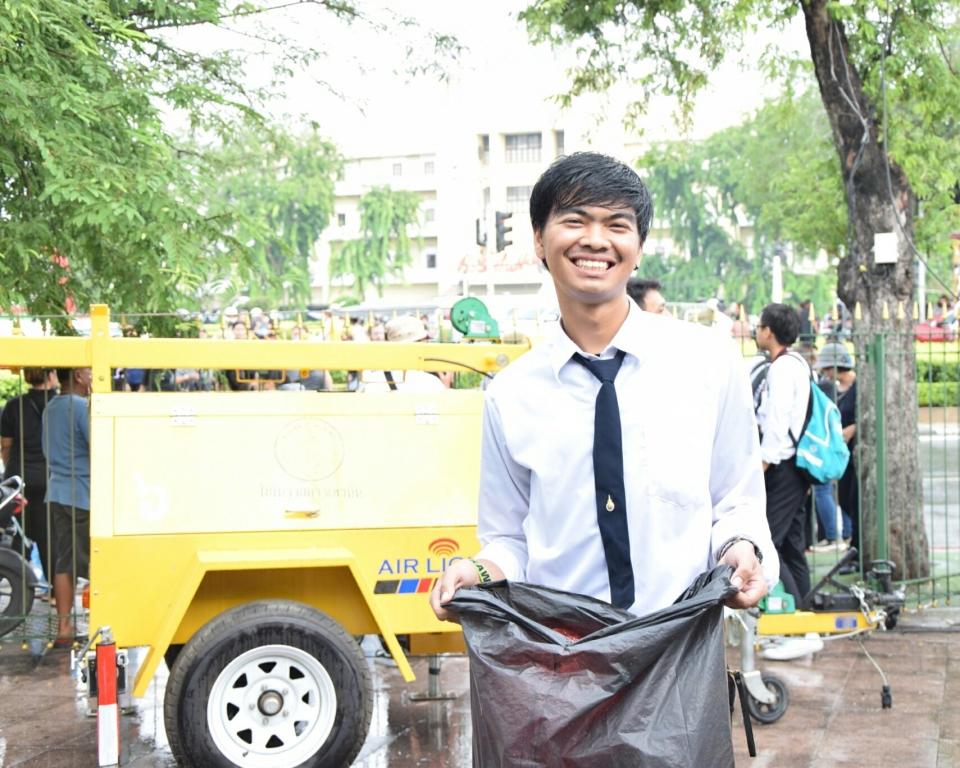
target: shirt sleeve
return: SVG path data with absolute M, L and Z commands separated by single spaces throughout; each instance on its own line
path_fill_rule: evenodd
M 89 453 L 90 437 L 89 414 L 89 407 L 87 403 L 84 399 L 80 398 L 79 403 L 75 405 L 75 416 L 77 427 L 84 438 L 86 442 L 87 450 Z
M 488 396 L 485 402 L 483 414 L 478 520 L 478 537 L 483 547 L 476 558 L 490 560 L 501 569 L 508 580 L 524 581 L 528 558 L 526 540 L 523 525 L 529 509 L 530 485 L 530 470 L 520 466 L 509 454 L 499 411 L 494 401 Z
M 772 362 L 767 373 L 765 402 L 763 406 L 764 416 L 761 449 L 762 460 L 770 464 L 778 464 L 781 460 L 784 446 L 793 444 L 789 434 L 794 402 L 794 390 L 793 377 L 784 365 L 777 366 Z
M 779 559 L 772 541 L 766 515 L 766 499 L 760 449 L 753 409 L 752 393 L 749 381 L 740 364 L 732 352 L 727 363 L 727 378 L 719 399 L 719 412 L 713 447 L 710 477 L 710 490 L 713 509 L 713 525 L 711 537 L 711 551 L 715 554 L 729 540 L 738 537 L 748 538 L 759 547 L 763 555 L 762 566 L 767 583 L 772 587 L 779 579 Z

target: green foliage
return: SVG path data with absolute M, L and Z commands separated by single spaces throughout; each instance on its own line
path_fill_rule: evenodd
M 940 360 L 924 359 L 918 356 L 923 353 L 922 348 L 918 348 L 917 371 L 917 382 L 939 383 L 944 382 L 960 382 L 960 364 L 956 355 L 952 356 L 950 360 L 944 359 Z
M 716 294 L 721 285 L 728 300 L 741 301 L 755 311 L 770 301 L 772 257 L 788 240 L 798 255 L 814 255 L 822 249 L 833 255 L 839 252 L 845 233 L 845 204 L 828 124 L 815 94 L 810 89 L 797 96 L 789 94 L 767 103 L 744 123 L 719 132 L 699 143 L 676 141 L 653 146 L 639 161 L 657 205 L 658 216 L 669 224 L 673 241 L 682 247 L 684 255 L 670 254 L 661 259 L 647 255 L 642 265 L 643 275 L 664 281 L 672 300 L 697 301 Z M 834 279 L 823 275 L 797 275 L 787 268 L 783 277 L 785 300 L 793 303 L 809 298 L 822 309 L 832 302 Z M 753 229 L 753 257 L 733 235 L 742 220 L 749 221 Z
M 960 382 L 954 381 L 939 381 L 933 382 L 919 381 L 917 385 L 919 407 L 934 406 L 960 406 Z
M 57 330 L 65 330 L 64 312 L 96 302 L 108 302 L 118 315 L 198 308 L 205 286 L 215 280 L 274 295 L 287 283 L 293 299 L 304 295 L 308 252 L 328 215 L 336 154 L 313 127 L 306 135 L 291 136 L 269 127 L 265 107 L 284 81 L 328 55 L 320 43 L 305 49 L 269 28 L 266 17 L 270 9 L 295 6 L 305 23 L 363 24 L 382 34 L 417 36 L 419 44 L 403 67 L 409 74 L 437 73 L 441 60 L 457 54 L 460 48 L 452 38 L 419 28 L 415 21 L 384 8 L 376 19 L 347 0 L 277 3 L 261 0 L 0 0 L 0 307 L 25 306 L 31 313 L 61 315 Z M 191 51 L 183 28 L 225 29 L 261 43 L 275 70 L 259 87 L 250 85 L 243 51 Z M 161 117 L 172 117 L 203 142 L 171 134 Z M 153 332 L 171 330 L 150 317 L 141 323 Z M 258 23 L 241 26 L 239 20 L 255 16 Z
M 949 283 L 949 232 L 960 228 L 960 207 L 953 197 L 960 174 L 960 154 L 956 150 L 960 129 L 960 2 L 945 0 L 895 5 L 877 0 L 853 0 L 841 3 L 818 0 L 729 0 L 719 3 L 697 0 L 667 3 L 534 0 L 521 15 L 533 41 L 577 45 L 580 57 L 562 101 L 624 81 L 636 87 L 637 97 L 627 116 L 636 119 L 654 95 L 665 93 L 679 98 L 681 119 L 689 118 L 694 97 L 720 62 L 741 53 L 745 30 L 763 25 L 775 29 L 804 9 L 816 18 L 831 19 L 828 39 L 811 39 L 811 58 L 804 66 L 773 50 L 760 57 L 769 74 L 786 81 L 789 97 L 764 109 L 753 121 L 753 135 L 733 129 L 710 139 L 718 153 L 736 159 L 743 141 L 753 145 L 741 166 L 731 166 L 743 205 L 749 197 L 751 216 L 765 242 L 790 241 L 812 251 L 822 248 L 834 256 L 846 242 L 847 208 L 855 199 L 844 195 L 839 158 L 851 169 L 858 159 L 848 147 L 857 131 L 864 131 L 863 141 L 879 140 L 889 172 L 888 192 L 906 181 L 921 203 L 912 236 L 919 251 L 927 255 L 935 274 Z M 795 76 L 810 71 L 810 61 L 830 61 L 826 76 L 843 87 L 846 101 L 829 115 L 809 109 L 817 97 L 809 92 L 794 105 L 790 98 Z M 862 126 L 842 138 L 838 126 L 860 110 Z M 710 168 L 717 194 L 726 195 L 724 177 Z
M 414 192 L 393 190 L 388 187 L 379 187 L 371 190 L 362 197 L 359 204 L 361 237 L 344 243 L 333 252 L 330 263 L 330 274 L 332 278 L 350 276 L 354 278 L 354 295 L 362 300 L 368 286 L 374 286 L 382 297 L 384 281 L 388 276 L 400 274 L 411 261 L 411 242 L 407 230 L 418 223 L 419 196 Z
M 316 125 L 308 133 L 295 137 L 275 128 L 264 136 L 262 131 L 248 131 L 210 154 L 211 167 L 215 169 L 207 200 L 209 216 L 232 222 L 229 233 L 232 242 L 242 244 L 260 297 L 256 302 L 275 305 L 284 300 L 288 303 L 303 304 L 308 300 L 310 288 L 308 265 L 318 236 L 328 223 L 333 210 L 335 179 L 343 164 L 335 148 L 318 134 Z
M 23 381 L 21 375 L 0 375 L 0 410 L 5 405 L 8 400 L 21 394 L 29 388 Z

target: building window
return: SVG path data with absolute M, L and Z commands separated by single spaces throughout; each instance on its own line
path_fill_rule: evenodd
M 425 161 L 424 166 L 424 175 L 433 175 L 435 168 L 433 161 Z
M 425 254 L 426 269 L 436 269 L 436 254 L 432 252 L 429 252 Z
M 427 223 L 435 221 L 435 210 L 432 208 L 426 208 L 424 211 L 424 221 Z
M 528 212 L 529 208 L 529 202 L 532 191 L 532 186 L 520 186 L 516 187 L 506 187 L 506 207 L 508 211 L 517 214 L 523 214 Z
M 337 213 L 337 226 L 342 227 L 346 225 L 346 213 Z
M 540 133 L 528 133 L 524 134 L 505 134 L 505 162 L 512 163 L 540 162 L 541 158 L 542 137 Z
M 556 130 L 555 132 L 556 156 L 558 157 L 565 154 L 565 135 L 563 130 Z
M 394 163 L 392 168 L 393 172 L 393 176 L 402 176 L 402 163 Z
M 489 135 L 485 134 L 479 136 L 478 153 L 479 160 L 483 163 L 487 163 L 489 159 L 489 154 L 490 144 Z

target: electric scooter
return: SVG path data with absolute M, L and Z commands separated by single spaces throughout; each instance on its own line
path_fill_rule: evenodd
M 21 551 L 29 552 L 33 545 L 24 532 L 19 520 L 24 504 L 22 479 L 18 476 L 13 476 L 0 483 L 0 637 L 9 633 L 22 624 L 31 611 L 36 588 L 40 585 L 38 576 L 28 560 L 23 557 Z

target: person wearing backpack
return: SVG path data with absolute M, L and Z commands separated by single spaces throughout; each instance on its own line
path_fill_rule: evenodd
M 767 500 L 766 512 L 772 538 L 780 559 L 780 577 L 786 589 L 795 599 L 798 606 L 810 588 L 810 575 L 805 553 L 805 527 L 804 502 L 810 483 L 796 465 L 796 442 L 793 437 L 802 433 L 811 391 L 810 368 L 799 355 L 790 353 L 790 346 L 796 341 L 800 326 L 800 317 L 793 307 L 775 302 L 763 308 L 756 333 L 757 348 L 768 355 L 771 363 L 759 388 L 757 413 Z

